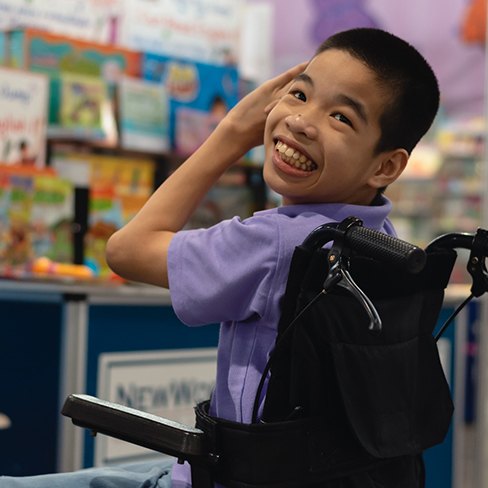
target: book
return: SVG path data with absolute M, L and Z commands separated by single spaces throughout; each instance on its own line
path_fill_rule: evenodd
M 47 106 L 49 97 L 48 80 L 46 76 L 32 73 L 22 70 L 0 67 L 0 163 L 30 166 L 41 168 L 45 166 L 46 158 Z
M 169 102 L 166 88 L 163 84 L 130 77 L 123 77 L 118 85 L 118 97 L 120 141 L 123 149 L 136 150 L 156 153 L 168 151 L 170 147 L 169 136 Z
M 73 187 L 70 182 L 61 178 L 51 168 L 39 169 L 28 167 L 0 165 L 0 245 L 0 274 L 4 276 L 21 277 L 29 274 L 32 264 L 37 258 L 46 257 L 54 261 L 73 262 L 72 229 L 74 213 Z
M 239 88 L 237 67 L 232 65 L 213 65 L 186 59 L 179 59 L 152 53 L 143 53 L 141 63 L 141 75 L 143 79 L 163 84 L 166 89 L 169 102 L 169 136 L 171 147 L 176 152 L 184 156 L 192 152 L 209 134 L 229 109 L 235 105 L 239 98 Z
M 60 113 L 58 118 L 59 122 L 56 126 L 51 126 L 49 132 L 59 137 L 68 137 L 101 141 L 108 144 L 115 144 L 117 140 L 117 134 L 114 110 L 106 84 L 102 78 L 69 73 L 64 73 L 60 75 L 61 87 L 61 98 Z

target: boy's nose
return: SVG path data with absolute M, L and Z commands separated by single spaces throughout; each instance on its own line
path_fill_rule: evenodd
M 290 114 L 285 118 L 285 122 L 287 126 L 292 132 L 305 135 L 308 139 L 315 139 L 317 135 L 317 131 L 315 126 L 311 123 L 307 119 L 306 115 L 300 113 L 298 114 Z

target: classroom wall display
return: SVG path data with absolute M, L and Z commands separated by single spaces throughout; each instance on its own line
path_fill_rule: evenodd
M 17 164 L 42 168 L 45 164 L 45 156 L 48 92 L 48 80 L 46 76 L 35 74 L 22 70 L 11 69 L 0 67 L 0 162 L 8 164 Z
M 172 148 L 179 154 L 187 155 L 194 151 L 206 138 L 229 109 L 237 103 L 239 95 L 238 71 L 234 65 L 220 66 L 165 56 L 153 53 L 143 53 L 141 63 L 141 75 L 143 79 L 159 83 L 166 87 L 169 103 L 169 136 Z
M 240 26 L 244 4 L 244 0 L 201 0 L 193 1 L 171 0 L 155 0 L 143 2 L 139 0 L 125 0 L 120 21 L 119 43 L 131 49 L 195 60 L 211 64 L 237 64 L 238 56 Z
M 118 106 L 120 141 L 121 146 L 125 149 L 152 152 L 164 152 L 170 150 L 169 131 L 169 102 L 166 87 L 160 83 L 151 82 L 135 78 L 123 77 L 118 86 Z

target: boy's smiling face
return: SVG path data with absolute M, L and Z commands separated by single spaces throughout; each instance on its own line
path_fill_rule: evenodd
M 346 203 L 368 205 L 374 198 L 378 189 L 394 180 L 403 169 L 408 156 L 404 150 L 374 153 L 381 134 L 379 121 L 385 106 L 389 100 L 387 90 L 381 87 L 374 74 L 364 63 L 343 50 L 329 49 L 313 58 L 304 71 L 292 84 L 288 92 L 269 113 L 264 134 L 265 152 L 264 177 L 268 185 L 283 197 L 284 204 L 319 203 Z

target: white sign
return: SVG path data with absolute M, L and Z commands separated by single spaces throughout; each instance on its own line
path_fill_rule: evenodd
M 197 403 L 210 397 L 215 381 L 217 348 L 209 349 L 192 349 L 161 351 L 143 351 L 123 353 L 105 353 L 100 355 L 99 359 L 97 396 L 103 399 L 176 421 L 194 427 L 194 407 Z M 155 453 L 137 446 L 98 434 L 95 444 L 95 466 L 100 466 L 153 457 Z
M 109 42 L 113 39 L 116 26 L 118 13 L 122 7 L 122 0 L 0 0 L 0 30 L 22 27 L 36 28 L 83 39 L 102 42 Z
M 120 22 L 119 43 L 129 49 L 191 59 L 210 64 L 237 64 L 240 26 L 242 20 L 243 0 L 126 0 Z
M 143 51 L 195 60 L 210 64 L 237 64 L 239 52 L 239 35 L 245 1 L 240 0 L 45 0 L 0 0 L 0 30 L 26 27 L 35 28 L 71 37 L 97 42 L 121 45 L 136 51 Z

